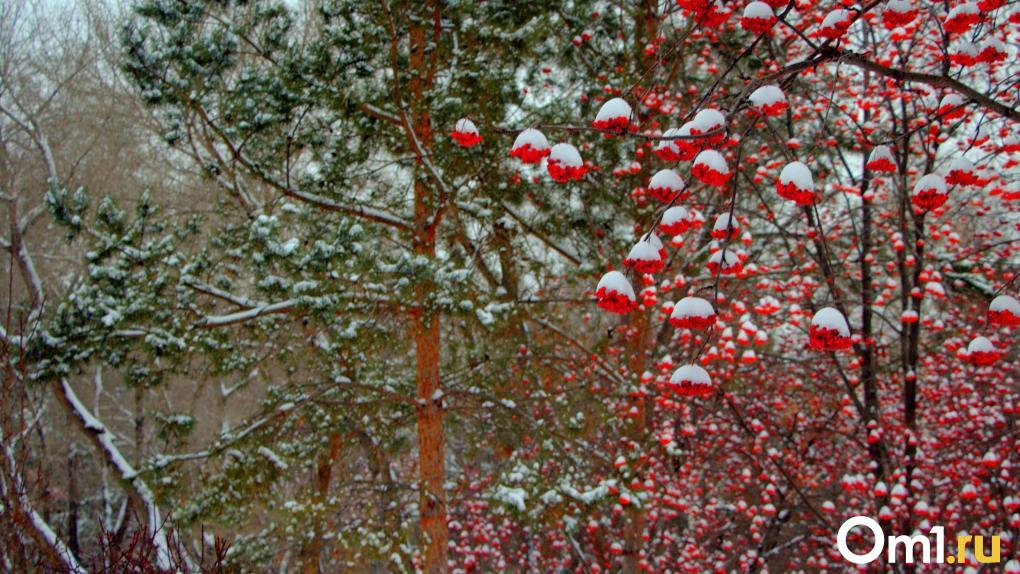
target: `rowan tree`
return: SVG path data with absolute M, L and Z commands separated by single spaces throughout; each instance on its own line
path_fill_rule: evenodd
M 580 352 L 574 364 L 616 414 L 589 432 L 599 446 L 574 456 L 588 471 L 552 480 L 570 456 L 532 465 L 534 491 L 501 489 L 522 512 L 524 499 L 541 501 L 526 517 L 563 516 L 563 532 L 530 534 L 486 564 L 531 564 L 531 545 L 542 543 L 546 569 L 701 570 L 824 567 L 839 563 L 831 541 L 842 516 L 874 514 L 893 532 L 925 531 L 939 519 L 951 532 L 1000 531 L 1009 555 L 1016 535 L 1015 503 L 1003 501 L 1013 474 L 1016 380 L 1015 347 L 1001 309 L 1015 306 L 1015 183 L 1016 76 L 1004 62 L 1014 30 L 1008 6 L 965 7 L 952 16 L 902 3 L 842 7 L 803 3 L 748 7 L 739 21 L 719 2 L 634 10 L 632 30 L 666 30 L 643 50 L 655 62 L 607 67 L 579 98 L 576 130 L 588 123 L 613 139 L 581 148 L 593 171 L 608 172 L 602 152 L 623 158 L 610 186 L 631 190 L 632 203 L 612 210 L 614 221 L 633 234 L 624 248 L 605 239 L 604 276 L 592 291 L 603 310 L 627 315 L 604 336 L 567 341 Z M 573 40 L 594 53 L 626 54 L 626 35 L 602 36 L 588 29 Z M 495 554 L 464 536 L 465 567 Z M 970 405 L 966 424 L 943 428 L 958 401 Z M 581 27 L 625 16 L 613 9 L 592 15 Z M 685 72 L 686 91 L 671 85 L 677 69 Z M 961 48 L 971 59 L 951 55 L 968 40 L 981 46 Z M 597 115 L 586 107 L 588 98 L 604 104 Z M 484 524 L 486 543 L 495 532 Z

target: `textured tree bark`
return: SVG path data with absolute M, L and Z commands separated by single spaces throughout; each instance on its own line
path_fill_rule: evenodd
M 139 383 L 134 390 L 135 409 L 133 421 L 134 423 L 134 458 L 133 463 L 136 467 L 140 467 L 144 461 L 145 453 L 145 387 Z
M 445 480 L 445 441 L 440 380 L 440 316 L 426 307 L 428 303 L 421 299 L 432 292 L 426 288 L 419 288 L 419 302 L 425 306 L 415 311 L 412 318 L 417 357 L 417 410 L 420 486 L 420 522 L 424 543 L 423 570 L 428 574 L 446 572 L 448 538 L 446 500 L 443 484 Z
M 415 307 L 410 314 L 416 354 L 416 387 L 419 463 L 419 500 L 420 526 L 424 547 L 422 568 L 427 574 L 446 573 L 448 566 L 448 529 L 445 488 L 445 430 L 443 424 L 443 401 L 441 387 L 441 346 L 440 313 L 435 309 L 433 298 L 437 285 L 427 276 L 418 280 L 414 287 Z M 441 18 L 440 5 L 429 1 L 424 9 L 432 15 L 432 26 L 426 26 L 425 19 L 411 18 L 409 25 L 409 77 L 410 106 L 412 114 L 411 145 L 419 154 L 415 185 L 413 245 L 414 254 L 433 261 L 436 253 L 436 229 L 443 200 L 428 183 L 425 163 L 431 148 L 432 130 L 426 92 L 432 83 L 438 51 Z M 409 12 L 412 6 L 404 6 Z
M 343 444 L 341 435 L 338 431 L 330 434 L 329 446 L 326 452 L 321 455 L 318 461 L 315 478 L 315 494 L 320 502 L 325 502 L 328 494 L 335 463 L 340 454 Z M 316 531 L 311 540 L 301 550 L 302 572 L 306 574 L 316 574 L 321 571 L 319 560 L 322 546 L 322 532 Z
M 858 348 L 858 355 L 862 361 L 861 378 L 864 391 L 864 401 L 868 417 L 872 420 L 880 419 L 877 374 L 876 370 L 873 339 L 874 335 L 872 306 L 874 301 L 873 274 L 867 256 L 873 246 L 871 205 L 869 201 L 862 201 L 861 260 L 861 333 L 863 341 Z M 881 477 L 885 474 L 885 462 L 884 438 L 868 445 L 869 454 L 877 466 L 875 470 L 876 476 Z M 871 174 L 865 170 L 861 186 L 861 196 L 866 193 L 870 184 Z
M 637 56 L 635 60 L 640 65 L 634 71 L 641 84 L 645 82 L 653 87 L 657 79 L 655 74 L 647 75 L 645 70 L 654 65 L 656 56 L 645 53 L 645 46 L 654 43 L 658 33 L 658 2 L 654 0 L 642 0 L 633 13 L 636 32 L 633 47 Z M 622 572 L 626 574 L 640 573 L 646 523 L 645 510 L 638 500 L 634 500 L 626 515 Z M 634 322 L 627 327 L 634 330 L 628 343 L 627 354 L 631 376 L 640 377 L 647 367 L 647 349 L 651 348 L 653 327 L 648 310 L 634 314 Z M 643 393 L 637 393 L 630 400 L 630 406 L 637 411 L 630 420 L 627 435 L 628 440 L 644 446 L 646 436 L 651 426 L 651 411 L 647 408 L 646 399 Z M 633 463 L 633 469 L 638 480 L 643 482 L 643 474 L 647 471 L 644 464 Z M 649 163 L 642 161 L 642 177 L 647 179 Z M 637 99 L 648 89 L 640 85 L 640 93 L 631 94 Z M 634 114 L 639 114 L 640 105 L 634 105 Z M 644 118 L 634 117 L 634 121 L 643 122 Z
M 873 340 L 874 334 L 873 320 L 874 316 L 872 306 L 874 301 L 873 274 L 868 256 L 874 244 L 872 230 L 872 206 L 870 201 L 864 200 L 861 205 L 862 217 L 860 237 L 861 257 L 860 265 L 861 275 L 861 328 L 862 342 L 857 348 L 857 353 L 862 362 L 861 371 L 861 379 L 864 391 L 864 401 L 869 419 L 877 421 L 880 417 L 880 409 L 878 393 L 878 383 Z M 885 440 L 883 436 L 877 441 L 868 445 L 869 455 L 876 464 L 875 475 L 882 478 L 885 473 Z M 860 192 L 863 198 L 870 189 L 872 174 L 865 166 L 862 176 Z M 871 114 L 869 110 L 864 112 L 865 123 L 870 119 Z M 870 84 L 870 73 L 865 72 L 865 82 Z
M 622 573 L 633 574 L 640 572 L 641 553 L 644 546 L 645 512 L 639 501 L 634 500 L 626 515 L 626 523 L 624 529 L 624 544 Z M 651 323 L 648 310 L 632 313 L 634 320 L 627 328 L 633 331 L 628 342 L 627 354 L 632 377 L 639 378 L 646 368 L 646 349 L 650 347 Z M 640 445 L 644 443 L 644 439 L 651 422 L 644 394 L 637 393 L 628 400 L 631 408 L 636 410 L 635 414 L 628 413 L 629 420 L 626 438 Z M 645 465 L 634 461 L 632 468 L 638 479 L 642 481 L 642 474 L 646 472 Z
M 918 322 L 904 325 L 900 336 L 901 366 L 903 382 L 903 391 L 904 421 L 907 428 L 903 447 L 906 460 L 906 474 L 904 483 L 910 488 L 914 466 L 913 461 L 916 450 L 912 440 L 915 430 L 916 398 L 917 338 L 920 332 L 921 299 L 914 300 L 911 296 L 911 291 L 918 283 L 919 275 L 923 267 L 923 247 L 917 245 L 916 240 L 923 238 L 923 219 L 914 219 L 911 215 L 907 169 L 907 160 L 910 150 L 909 118 L 905 103 L 900 101 L 900 117 L 907 137 L 903 137 L 898 159 L 899 228 L 903 241 L 911 245 L 916 257 L 915 267 L 916 272 L 908 274 L 906 262 L 907 249 L 897 252 L 897 261 L 901 285 L 901 302 L 903 310 L 911 309 L 917 312 Z M 912 241 L 908 228 L 913 218 L 915 235 Z M 908 524 L 911 505 L 907 505 L 907 517 L 903 520 Z M 883 527 L 887 526 L 883 520 Z
M 79 519 L 79 497 L 77 477 L 78 473 L 75 447 L 73 442 L 68 446 L 67 463 L 68 495 L 67 506 L 66 528 L 67 532 L 67 542 L 70 552 L 76 557 L 80 556 L 80 549 L 78 525 Z
M 433 306 L 433 297 L 436 287 L 430 278 L 422 278 L 414 287 L 415 307 L 412 311 L 412 326 L 416 355 L 416 387 L 419 463 L 419 496 L 420 526 L 424 544 L 423 569 L 428 574 L 447 572 L 448 534 L 445 488 L 445 430 L 443 426 L 440 349 L 441 344 L 440 315 Z M 419 176 L 415 186 L 415 223 L 414 254 L 433 260 L 435 256 L 435 229 L 431 226 L 432 210 L 432 191 Z M 421 142 L 429 142 L 431 129 L 429 115 L 424 113 L 415 118 L 415 132 Z M 412 27 L 412 42 L 414 42 L 414 27 Z
M 436 288 L 431 279 L 422 279 L 414 286 L 415 306 L 411 313 L 412 327 L 416 353 L 416 387 L 419 463 L 419 498 L 420 526 L 424 547 L 422 570 L 429 574 L 447 572 L 447 556 L 448 532 L 445 489 L 445 431 L 443 424 L 440 360 L 440 314 L 434 309 L 432 298 Z M 435 256 L 435 232 L 427 222 L 432 210 L 428 207 L 429 189 L 420 179 L 415 186 L 416 235 L 414 245 L 414 253 L 432 260 Z M 427 130 L 428 122 L 427 116 L 423 123 Z

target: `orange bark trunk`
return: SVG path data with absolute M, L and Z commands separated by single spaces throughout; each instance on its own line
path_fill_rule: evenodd
M 636 34 L 634 45 L 637 56 L 635 73 L 649 85 L 640 87 L 640 92 L 632 95 L 639 97 L 655 84 L 656 74 L 644 76 L 646 70 L 655 60 L 644 51 L 645 46 L 654 43 L 658 34 L 658 3 L 654 0 L 643 0 L 634 14 Z M 635 502 L 626 514 L 622 570 L 623 574 L 636 574 L 641 572 L 641 557 L 645 544 L 646 517 L 644 507 Z M 633 323 L 627 326 L 632 330 L 627 348 L 631 376 L 638 377 L 644 372 L 648 361 L 646 354 L 654 326 L 647 310 L 633 315 Z M 631 406 L 637 408 L 628 430 L 628 438 L 638 444 L 646 444 L 646 435 L 651 425 L 651 414 L 644 396 L 639 395 L 631 399 Z M 647 471 L 646 464 L 636 462 L 634 466 L 635 473 L 640 477 Z M 646 162 L 642 170 L 649 168 Z M 640 123 L 644 118 L 637 117 Z
M 446 573 L 448 568 L 448 528 L 445 488 L 445 432 L 443 424 L 443 401 L 441 389 L 441 345 L 440 314 L 434 307 L 433 297 L 437 286 L 427 277 L 419 280 L 414 287 L 414 307 L 410 316 L 416 355 L 416 386 L 419 468 L 419 507 L 423 552 L 422 570 L 428 574 Z M 441 4 L 431 0 L 423 7 L 432 17 L 432 27 L 424 25 L 425 19 L 409 18 L 408 28 L 410 77 L 407 82 L 410 94 L 411 125 L 410 146 L 419 153 L 414 192 L 413 250 L 415 255 L 434 261 L 436 250 L 436 228 L 439 222 L 441 200 L 432 186 L 426 183 L 425 156 L 431 151 L 432 141 L 431 115 L 427 107 L 427 90 L 432 86 L 436 67 L 441 26 Z M 413 9 L 409 2 L 402 7 L 409 12 Z
M 419 463 L 419 499 L 420 525 L 424 549 L 422 568 L 428 574 L 446 573 L 447 569 L 448 533 L 445 489 L 445 430 L 443 426 L 443 400 L 441 390 L 440 350 L 441 344 L 440 315 L 433 307 L 432 297 L 436 285 L 429 279 L 422 279 L 415 287 L 415 307 L 412 312 L 412 328 L 416 353 L 416 386 Z M 417 231 L 414 246 L 414 253 L 433 259 L 435 255 L 435 232 L 426 222 L 431 211 L 428 207 L 429 188 L 419 180 L 416 184 L 416 215 Z M 428 116 L 418 127 L 428 133 Z
M 429 574 L 446 572 L 448 538 L 445 487 L 445 432 L 443 426 L 442 400 L 438 393 L 440 389 L 440 319 L 438 314 L 423 307 L 428 304 L 421 300 L 422 307 L 413 315 L 413 327 L 417 358 L 417 409 L 420 486 L 420 524 L 424 542 L 423 570 Z M 429 291 L 421 289 L 421 294 L 425 296 Z
M 635 574 L 640 572 L 641 553 L 644 546 L 645 516 L 644 508 L 635 502 L 634 506 L 628 509 L 624 531 L 624 549 L 622 559 L 622 572 L 626 574 Z M 649 347 L 649 341 L 652 326 L 648 310 L 632 313 L 632 323 L 627 326 L 629 339 L 627 347 L 631 376 L 638 377 L 644 372 L 646 365 L 646 351 Z M 645 444 L 645 436 L 650 424 L 649 412 L 645 398 L 639 395 L 631 398 L 630 403 L 632 408 L 636 407 L 637 411 L 631 418 L 627 433 L 628 439 L 639 444 Z M 633 468 L 637 476 L 641 476 L 647 470 L 641 461 L 634 461 Z

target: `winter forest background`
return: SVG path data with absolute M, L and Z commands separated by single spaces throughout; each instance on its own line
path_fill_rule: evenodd
M 887 532 L 1000 535 L 1002 563 L 967 562 L 971 571 L 1020 571 L 1020 382 L 1016 339 L 1020 262 L 1020 3 L 1014 0 L 731 1 L 727 0 L 405 1 L 140 0 L 136 2 L 1 0 L 0 7 L 0 214 L 3 310 L 0 420 L 0 570 L 92 572 L 777 572 L 850 571 L 833 544 L 840 523 L 858 513 L 878 518 Z

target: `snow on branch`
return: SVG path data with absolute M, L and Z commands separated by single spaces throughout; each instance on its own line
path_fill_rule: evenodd
M 112 434 L 102 422 L 94 416 L 80 400 L 67 380 L 63 379 L 54 383 L 55 393 L 60 401 L 79 427 L 88 437 L 102 456 L 105 463 L 117 473 L 119 477 L 128 487 L 128 494 L 137 506 L 145 511 L 148 523 L 149 533 L 156 551 L 156 562 L 161 569 L 169 569 L 172 564 L 171 554 L 167 537 L 164 527 L 164 519 L 154 494 L 132 465 L 128 462 L 114 442 Z
M 257 162 L 247 157 L 239 147 L 234 144 L 226 133 L 212 120 L 201 106 L 196 106 L 195 110 L 204 123 L 215 133 L 222 143 L 230 149 L 232 157 L 237 161 L 259 180 L 287 196 L 322 209 L 341 213 L 362 219 L 386 225 L 402 230 L 408 230 L 411 226 L 406 220 L 382 210 L 355 204 L 350 204 L 309 192 L 298 190 L 291 187 L 288 182 L 282 182 L 263 171 Z
M 357 205 L 343 203 L 318 195 L 293 189 L 273 181 L 267 177 L 265 180 L 275 186 L 285 195 L 326 210 L 338 212 L 401 229 L 407 229 L 409 226 L 405 220 L 381 210 Z
M 876 73 L 901 82 L 914 82 L 953 90 L 968 98 L 977 104 L 1015 122 L 1020 122 L 1020 109 L 1014 108 L 1002 103 L 964 83 L 950 76 L 930 74 L 885 66 L 869 59 L 866 55 L 834 47 L 825 47 L 811 58 L 790 64 L 779 71 L 757 82 L 764 83 L 776 77 L 788 77 L 803 70 L 816 67 L 824 62 L 836 61 Z
M 223 315 L 208 316 L 201 320 L 198 325 L 200 327 L 221 327 L 236 324 L 270 314 L 285 313 L 289 311 L 298 304 L 299 299 L 289 299 L 281 302 L 266 304 L 262 304 L 247 310 L 237 312 Z
M 4 450 L 8 475 L 5 480 L 0 480 L 0 486 L 7 498 L 12 504 L 17 506 L 16 511 L 27 517 L 32 529 L 31 535 L 63 565 L 65 571 L 74 574 L 87 574 L 87 570 L 82 567 L 75 557 L 73 553 L 63 541 L 53 530 L 43 517 L 35 510 L 27 494 L 21 474 L 17 470 L 16 456 L 13 450 L 14 443 L 9 440 L 2 440 L 5 444 Z

